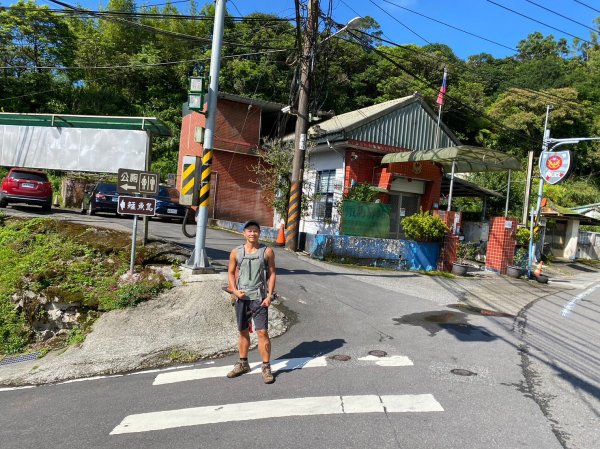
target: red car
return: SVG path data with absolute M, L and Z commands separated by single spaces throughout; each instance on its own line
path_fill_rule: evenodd
M 20 168 L 11 168 L 9 172 L 2 182 L 2 186 L 0 192 L 0 207 L 6 207 L 8 203 L 22 203 L 27 204 L 40 205 L 44 211 L 50 211 L 52 203 L 52 188 L 46 173 L 40 171 Z

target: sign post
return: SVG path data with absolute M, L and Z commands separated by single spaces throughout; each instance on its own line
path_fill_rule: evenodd
M 130 262 L 130 273 L 132 276 L 134 272 L 137 238 L 137 221 L 139 215 L 146 216 L 155 216 L 156 199 L 130 195 L 150 195 L 154 196 L 158 194 L 159 180 L 159 176 L 157 173 L 128 169 L 119 168 L 118 172 L 117 191 L 128 196 L 118 196 L 118 202 L 117 213 L 124 215 L 133 215 L 132 246 Z
M 137 235 L 137 221 L 139 215 L 150 216 L 154 216 L 156 207 L 156 199 L 130 196 L 119 196 L 117 212 L 123 215 L 133 215 L 132 243 L 132 247 L 130 261 L 130 275 L 134 274 L 135 259 Z

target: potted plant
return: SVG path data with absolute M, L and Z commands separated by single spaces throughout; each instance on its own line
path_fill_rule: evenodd
M 527 266 L 528 258 L 528 251 L 522 247 L 517 249 L 514 258 L 513 265 L 507 265 L 507 275 L 514 278 L 518 278 L 523 275 Z
M 466 275 L 468 269 L 470 265 L 466 263 L 466 260 L 474 259 L 476 251 L 476 245 L 472 242 L 459 242 L 457 248 L 457 261 L 453 265 L 452 269 L 452 273 L 456 275 L 462 276 Z
M 447 226 L 440 218 L 422 210 L 418 213 L 407 217 L 402 220 L 402 227 L 406 238 L 410 239 L 407 246 L 408 252 L 408 262 L 410 270 L 421 270 L 430 271 L 436 269 L 442 241 L 449 231 Z

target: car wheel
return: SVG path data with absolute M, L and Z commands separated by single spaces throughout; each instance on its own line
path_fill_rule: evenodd
M 42 207 L 42 210 L 46 212 L 50 212 L 52 207 L 52 205 L 49 201 L 49 203 L 45 203 Z
M 95 214 L 95 209 L 94 211 L 93 206 L 91 202 L 90 202 L 87 210 L 87 214 L 91 216 Z
M 6 208 L 7 206 L 7 201 L 5 200 L 0 200 L 0 208 Z

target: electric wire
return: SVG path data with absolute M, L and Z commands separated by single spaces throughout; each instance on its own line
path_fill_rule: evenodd
M 570 21 L 587 29 L 597 33 L 599 31 L 596 29 L 594 29 L 586 25 L 560 13 L 553 10 L 537 3 L 531 0 L 524 0 L 529 3 L 534 5 L 553 14 Z
M 418 56 L 424 56 L 438 63 L 441 63 L 447 65 L 452 65 L 456 69 L 457 65 L 430 53 L 424 53 L 410 46 L 403 45 L 357 29 L 354 32 L 360 33 L 369 37 L 408 51 L 413 53 Z M 492 79 L 496 82 L 501 82 L 507 86 L 527 91 L 533 95 L 527 97 L 532 99 L 534 95 L 541 95 L 547 98 L 577 105 L 581 104 L 571 99 L 547 92 L 531 89 L 527 87 L 508 82 L 506 79 Z M 482 76 L 478 76 L 479 81 L 488 82 L 491 80 Z M 470 71 L 471 75 L 475 72 Z
M 512 51 L 518 52 L 518 50 L 503 44 L 484 37 L 470 32 L 439 20 L 408 8 L 395 3 L 388 0 L 383 0 L 384 2 L 415 14 L 458 31 L 477 38 L 488 42 Z
M 37 66 L 33 67 L 23 66 L 0 66 L 0 69 L 22 69 L 29 70 L 27 69 L 62 70 L 105 70 L 116 69 L 139 68 L 168 65 L 174 65 L 192 62 L 198 62 L 202 60 L 206 60 L 208 58 L 196 59 L 192 59 L 173 61 L 169 61 L 154 63 L 135 64 L 125 65 L 99 66 L 73 66 L 69 67 L 55 66 Z M 270 50 L 261 52 L 257 52 L 229 55 L 223 55 L 222 58 L 233 58 L 260 55 L 281 52 L 290 51 L 285 49 L 280 50 Z
M 482 111 L 475 108 L 461 101 L 446 93 L 443 97 L 455 104 L 460 106 L 469 111 L 477 117 L 482 117 L 492 124 L 493 124 L 513 135 L 518 135 L 523 139 L 536 144 L 540 143 L 526 134 L 511 128 L 499 122 Z M 435 90 L 439 89 L 439 87 L 428 80 L 421 77 L 405 67 L 401 64 L 392 58 L 385 52 L 368 44 L 368 49 L 378 55 L 392 63 L 395 66 L 416 80 Z M 366 49 L 367 45 L 363 42 L 361 42 L 359 36 L 355 36 L 357 41 L 343 39 L 346 41 L 357 44 Z M 353 31 L 348 31 L 348 34 L 354 35 Z M 456 112 L 464 114 L 459 108 Z
M 412 33 L 424 41 L 428 44 L 431 44 L 431 42 L 427 40 L 427 39 L 420 35 L 391 14 L 373 1 L 374 0 L 369 0 L 372 4 L 382 11 L 391 18 L 397 22 Z
M 554 30 L 559 32 L 577 39 L 581 41 L 590 44 L 592 43 L 580 37 L 560 29 L 547 24 L 529 16 L 521 13 L 503 5 L 496 2 L 492 0 L 486 0 L 486 1 L 515 14 L 537 23 Z
M 92 12 L 91 14 L 105 20 L 108 20 L 129 26 L 133 26 L 157 33 L 186 40 L 198 41 L 208 43 L 212 43 L 212 39 L 206 38 L 165 30 L 148 25 L 115 17 L 106 17 L 98 16 Z M 90 12 L 89 10 L 78 8 L 62 2 L 58 0 L 46 0 L 72 10 Z M 248 47 L 248 44 L 236 43 L 227 41 L 223 41 L 224 44 L 233 46 L 244 47 Z M 265 45 L 264 49 L 275 49 L 277 48 L 267 47 Z
M 580 4 L 596 12 L 600 13 L 600 10 L 597 9 L 583 2 L 578 0 L 574 0 L 575 2 Z

